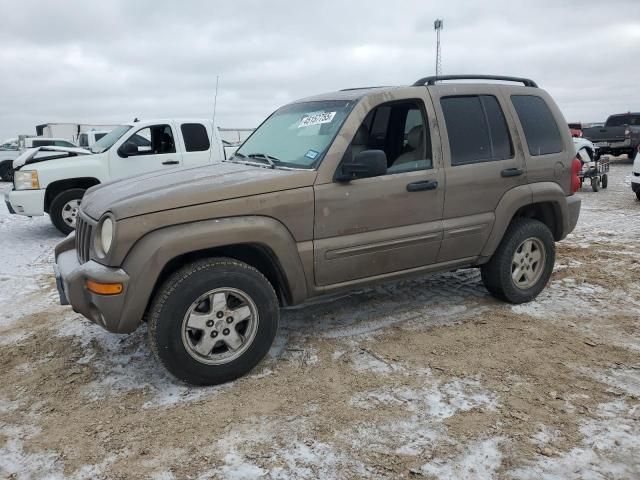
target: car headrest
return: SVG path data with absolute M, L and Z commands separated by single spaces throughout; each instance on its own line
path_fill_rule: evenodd
M 407 138 L 408 144 L 411 148 L 416 149 L 420 147 L 422 143 L 423 139 L 423 125 L 419 125 L 413 127 L 409 132 Z

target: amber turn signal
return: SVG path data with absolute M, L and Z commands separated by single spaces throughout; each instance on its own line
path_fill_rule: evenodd
M 102 295 L 113 295 L 120 294 L 123 290 L 123 285 L 120 283 L 100 283 L 90 280 L 86 280 L 86 285 L 88 290 L 94 293 Z

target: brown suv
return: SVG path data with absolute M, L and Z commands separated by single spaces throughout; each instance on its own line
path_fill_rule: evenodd
M 466 267 L 481 267 L 483 283 L 494 296 L 511 303 L 529 302 L 546 286 L 555 261 L 555 243 L 574 229 L 580 210 L 580 199 L 573 195 L 579 184 L 574 147 L 563 116 L 550 96 L 532 81 L 522 78 L 467 76 L 422 78 L 412 86 L 350 89 L 303 99 L 282 107 L 266 119 L 230 160 L 218 165 L 144 175 L 94 187 L 83 198 L 76 232 L 56 247 L 56 276 L 62 302 L 113 333 L 129 333 L 147 320 L 151 347 L 168 370 L 181 379 L 196 384 L 220 384 L 245 374 L 264 357 L 276 335 L 280 306 L 299 304 L 308 298 L 379 281 Z M 493 83 L 449 82 L 460 79 L 491 79 Z

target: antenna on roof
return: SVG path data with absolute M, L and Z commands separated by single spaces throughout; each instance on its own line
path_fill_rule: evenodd
M 214 99 L 213 112 L 213 116 L 212 121 L 215 126 L 215 120 L 217 103 L 217 99 L 219 82 L 219 75 L 217 75 L 216 78 L 216 85 Z
M 437 35 L 436 56 L 436 63 L 435 67 L 436 72 L 436 76 L 441 76 L 442 72 L 442 63 L 441 44 L 441 40 L 440 35 L 443 28 L 443 19 L 436 19 L 434 22 L 434 29 Z

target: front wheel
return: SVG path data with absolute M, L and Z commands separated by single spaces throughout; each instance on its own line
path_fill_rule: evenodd
M 279 316 L 278 300 L 271 284 L 258 270 L 242 262 L 227 258 L 211 258 L 189 264 L 169 277 L 155 297 L 149 314 L 149 342 L 156 356 L 169 372 L 185 382 L 200 385 L 216 385 L 233 380 L 245 374 L 255 367 L 267 353 L 276 335 Z
M 607 174 L 603 174 L 601 178 L 601 185 L 603 189 L 606 189 L 608 186 L 608 176 Z
M 494 296 L 511 303 L 518 304 L 533 300 L 542 290 L 548 282 L 552 272 L 555 261 L 555 243 L 552 233 L 546 225 L 537 220 L 525 218 L 517 218 L 511 224 L 507 230 L 498 248 L 488 263 L 481 267 L 482 279 L 485 286 Z
M 66 235 L 75 230 L 77 218 L 79 212 L 81 200 L 85 193 L 86 189 L 74 188 L 62 192 L 57 195 L 51 203 L 49 210 L 50 219 L 54 226 L 62 233 Z

